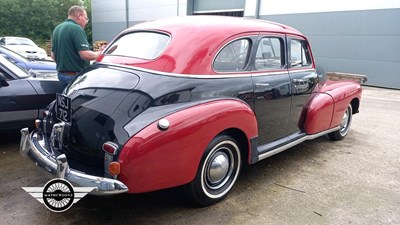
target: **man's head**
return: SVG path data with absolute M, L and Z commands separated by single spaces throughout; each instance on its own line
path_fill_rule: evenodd
M 73 19 L 76 22 L 84 29 L 89 20 L 87 14 L 86 9 L 85 11 L 82 7 L 75 5 L 70 8 L 68 12 L 68 17 L 69 19 Z

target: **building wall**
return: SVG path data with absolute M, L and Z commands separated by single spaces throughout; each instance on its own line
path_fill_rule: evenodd
M 92 0 L 92 16 L 93 38 L 94 41 L 110 41 L 119 33 L 123 30 L 137 23 L 164 17 L 169 17 L 183 15 L 187 15 L 187 0 L 145 0 L 147 1 L 139 0 L 117 0 L 113 1 L 107 0 Z
M 258 12 L 258 18 L 282 23 L 294 27 L 307 36 L 311 44 L 318 71 L 322 74 L 328 71 L 342 72 L 364 74 L 368 76 L 367 85 L 400 89 L 400 28 L 399 24 L 400 18 L 400 1 L 396 0 L 364 1 L 358 1 L 338 0 L 329 2 L 308 0 L 306 5 L 304 1 L 260 0 L 259 11 L 254 11 L 256 0 L 247 0 L 245 16 L 255 18 Z
M 300 1 L 286 0 L 245 0 L 245 17 L 258 18 L 283 23 L 298 29 L 309 38 L 317 64 L 317 68 L 320 73 L 330 71 L 365 74 L 369 77 L 367 85 L 394 88 L 400 89 L 400 75 L 399 71 L 400 63 L 400 0 L 375 0 L 371 1 L 355 0 L 350 1 L 346 0 L 327 1 L 313 0 Z M 119 0 L 114 1 L 104 0 L 92 0 L 93 41 L 110 41 L 113 37 L 124 29 L 137 23 L 164 17 L 179 16 L 191 14 L 195 11 L 214 11 L 210 8 L 216 1 L 206 0 Z M 242 7 L 243 0 L 230 1 L 237 4 L 236 8 Z M 217 10 L 224 10 L 219 3 Z M 233 8 L 227 4 L 227 10 Z M 204 1 L 200 4 L 196 1 Z

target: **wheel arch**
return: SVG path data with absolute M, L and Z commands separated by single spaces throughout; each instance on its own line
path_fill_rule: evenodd
M 353 98 L 355 99 L 352 99 L 350 103 L 352 107 L 353 111 L 352 110 L 352 114 L 355 114 L 359 112 L 360 100 L 357 98 Z
M 246 162 L 248 163 L 251 152 L 251 148 L 250 144 L 249 139 L 246 135 L 241 129 L 237 128 L 230 128 L 228 129 L 227 129 L 218 134 L 217 136 L 223 134 L 230 136 L 235 139 L 238 143 L 239 145 L 239 149 L 241 153 L 243 163 Z

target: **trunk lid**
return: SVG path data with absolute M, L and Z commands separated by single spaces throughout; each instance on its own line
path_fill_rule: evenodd
M 148 97 L 142 93 L 135 90 L 136 85 L 139 83 L 139 76 L 130 70 L 119 68 L 110 68 L 105 66 L 89 68 L 77 77 L 64 92 L 63 95 L 70 99 L 70 122 L 65 126 L 64 137 L 64 146 L 61 151 L 67 155 L 68 157 L 85 164 L 94 166 L 98 168 L 103 166 L 104 154 L 102 150 L 103 143 L 110 140 L 118 144 L 125 142 L 128 137 L 121 124 L 125 124 L 135 116 L 146 109 L 146 104 Z M 53 108 L 53 121 L 58 122 L 60 121 L 54 117 L 57 106 Z

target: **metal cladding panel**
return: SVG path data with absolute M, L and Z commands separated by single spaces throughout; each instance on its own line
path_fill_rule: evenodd
M 213 0 L 193 0 L 193 10 L 194 12 L 203 11 L 222 11 L 229 10 L 244 9 L 245 4 L 245 0 L 221 0 L 217 1 Z
M 400 21 L 400 8 L 395 9 L 366 10 L 354 11 L 330 12 L 295 14 L 273 15 L 264 15 L 260 18 L 283 23 L 296 28 L 305 34 L 308 38 L 311 44 L 318 69 L 320 73 L 331 71 L 364 74 L 368 75 L 368 80 L 367 85 L 395 88 L 400 88 L 400 79 L 398 79 L 398 67 L 400 64 L 400 44 L 400 27 L 397 22 Z
M 127 28 L 126 25 L 125 21 L 120 21 L 122 22 L 96 22 L 92 23 L 93 29 L 93 39 L 95 41 L 105 41 L 109 42 L 119 33 L 123 30 Z

